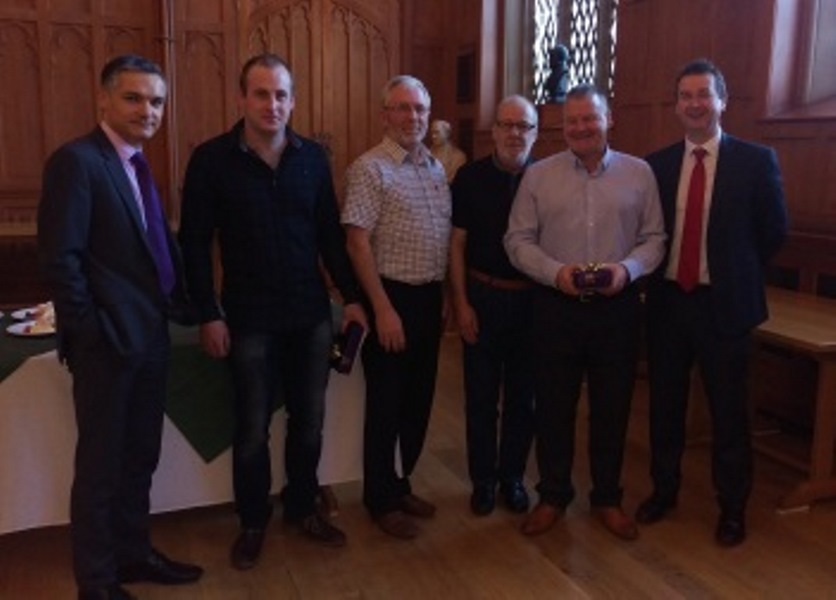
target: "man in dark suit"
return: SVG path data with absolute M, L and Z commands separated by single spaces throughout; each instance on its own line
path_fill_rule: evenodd
M 202 575 L 202 568 L 170 560 L 152 547 L 149 537 L 149 498 L 152 476 L 159 459 L 166 383 L 170 349 L 167 321 L 183 305 L 178 248 L 165 221 L 155 187 L 139 150 L 160 127 L 166 95 L 166 82 L 159 66 L 143 58 L 129 55 L 115 58 L 103 68 L 99 95 L 100 123 L 92 132 L 57 149 L 45 166 L 38 218 L 39 251 L 43 271 L 55 304 L 59 356 L 73 374 L 73 395 L 78 433 L 70 511 L 74 570 L 80 599 L 134 597 L 119 584 L 142 581 L 170 584 L 194 582 Z
M 676 113 L 685 129 L 685 140 L 652 154 L 647 159 L 657 178 L 669 242 L 665 258 L 647 291 L 650 401 L 651 473 L 654 486 L 653 494 L 638 507 L 637 522 L 649 525 L 663 518 L 676 504 L 681 481 L 680 461 L 684 450 L 686 410 L 692 364 L 696 361 L 706 390 L 712 421 L 712 475 L 720 510 L 715 536 L 720 546 L 735 546 L 745 540 L 745 509 L 752 485 L 753 462 L 749 427 L 746 381 L 752 329 L 767 318 L 763 267 L 782 244 L 788 227 L 780 173 L 773 149 L 747 142 L 721 132 L 720 120 L 728 98 L 722 73 L 706 59 L 686 64 L 677 79 Z

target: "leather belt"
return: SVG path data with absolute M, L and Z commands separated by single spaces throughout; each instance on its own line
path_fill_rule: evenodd
M 530 289 L 533 287 L 533 283 L 525 280 L 497 278 L 477 270 L 469 268 L 468 275 L 473 279 L 489 287 L 499 289 L 512 291 Z

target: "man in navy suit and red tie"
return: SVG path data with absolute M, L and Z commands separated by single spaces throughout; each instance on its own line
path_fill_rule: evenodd
M 709 61 L 700 59 L 687 64 L 678 75 L 676 86 L 676 112 L 685 130 L 685 139 L 647 157 L 658 183 L 668 237 L 667 255 L 649 286 L 647 296 L 650 405 L 651 471 L 654 493 L 638 507 L 636 519 L 645 525 L 661 520 L 675 507 L 681 482 L 680 462 L 684 450 L 686 411 L 692 365 L 696 362 L 706 390 L 712 422 L 712 476 L 720 511 L 714 537 L 719 545 L 729 547 L 742 543 L 746 538 L 745 509 L 752 488 L 753 468 L 746 385 L 752 329 L 768 318 L 764 286 L 764 267 L 786 238 L 787 218 L 780 172 L 774 150 L 724 134 L 719 123 L 728 98 L 723 74 Z
M 57 149 L 44 168 L 42 196 L 38 216 L 38 240 L 41 265 L 55 305 L 59 355 L 71 371 L 78 436 L 70 513 L 74 572 L 80 600 L 134 598 L 119 584 L 144 581 L 165 584 L 193 583 L 203 574 L 200 567 L 170 560 L 151 546 L 149 531 L 149 498 L 152 476 L 159 460 L 169 353 L 168 319 L 184 316 L 185 299 L 178 247 L 167 225 L 142 147 L 157 131 L 162 121 L 167 85 L 159 66 L 140 56 L 126 55 L 112 59 L 102 70 L 99 95 L 100 123 L 92 132 Z

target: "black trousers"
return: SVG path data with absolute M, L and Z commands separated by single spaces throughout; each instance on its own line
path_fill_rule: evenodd
M 409 479 L 423 448 L 435 387 L 442 322 L 442 287 L 440 282 L 421 285 L 411 285 L 383 279 L 383 284 L 391 303 L 400 317 L 406 337 L 406 350 L 398 353 L 385 352 L 378 342 L 376 331 L 372 328 L 363 345 L 363 364 L 366 383 L 366 407 L 364 433 L 364 478 L 363 501 L 372 516 L 376 517 L 396 509 L 402 497 L 411 492 Z M 400 453 L 401 470 L 399 474 L 396 468 L 396 447 Z
M 648 296 L 648 323 L 651 447 L 651 472 L 655 493 L 662 499 L 672 501 L 677 497 L 681 483 L 681 459 L 684 451 L 687 406 L 692 367 L 696 363 L 704 383 L 712 425 L 712 477 L 721 510 L 733 514 L 743 514 L 752 487 L 753 465 L 746 384 L 752 335 L 725 336 L 719 331 L 714 322 L 709 288 L 699 288 L 691 293 L 685 293 L 673 282 L 657 284 Z
M 479 337 L 473 345 L 463 342 L 463 364 L 465 391 L 466 431 L 469 476 L 474 485 L 494 486 L 497 482 L 506 483 L 522 481 L 531 448 L 534 430 L 534 365 L 532 359 L 532 307 L 533 289 L 515 290 L 495 289 L 477 281 L 470 281 L 468 285 L 468 297 L 479 319 Z
M 622 496 L 620 481 L 625 439 L 636 371 L 640 325 L 640 304 L 637 291 L 631 287 L 614 297 L 595 297 L 586 303 L 551 289 L 541 288 L 534 297 L 536 375 L 535 379 L 536 455 L 541 478 L 537 488 L 542 501 L 563 508 L 574 498 L 575 490 L 572 481 L 577 406 L 584 377 L 587 383 L 589 408 L 588 448 L 593 486 L 589 498 L 591 506 L 619 506 Z
M 144 354 L 127 357 L 119 356 L 100 338 L 90 341 L 80 339 L 67 359 L 73 378 L 73 395 L 78 433 L 70 512 L 74 574 L 79 588 L 99 588 L 115 583 L 117 566 L 146 559 L 151 549 L 149 530 L 149 496 L 153 474 L 159 460 L 170 349 L 167 325 L 161 314 L 159 330 Z

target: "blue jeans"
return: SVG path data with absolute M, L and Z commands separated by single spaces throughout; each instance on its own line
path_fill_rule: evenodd
M 287 417 L 287 428 L 285 446 L 285 469 L 287 484 L 283 494 L 285 520 L 296 520 L 314 513 L 318 487 L 317 470 L 321 453 L 325 395 L 329 371 L 328 357 L 332 338 L 332 328 L 330 317 L 309 328 L 278 332 L 232 331 L 229 359 L 235 388 L 235 407 L 236 423 L 233 447 L 233 482 L 237 512 L 243 528 L 263 528 L 269 520 L 272 512 L 269 495 L 272 484 L 269 443 L 269 428 L 275 404 L 283 398 Z

